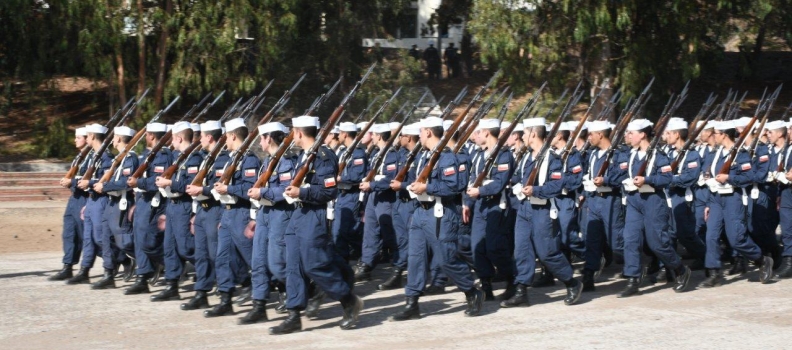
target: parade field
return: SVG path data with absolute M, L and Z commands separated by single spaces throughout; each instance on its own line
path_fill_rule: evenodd
M 623 348 L 732 349 L 749 348 L 780 349 L 788 347 L 792 327 L 791 280 L 776 281 L 768 285 L 760 285 L 755 267 L 742 277 L 728 276 L 724 287 L 676 294 L 666 285 L 645 286 L 643 295 L 622 299 L 614 296 L 626 283 L 615 278 L 619 271 L 614 266 L 606 269 L 595 293 L 584 293 L 579 305 L 567 306 L 560 302 L 566 294 L 562 284 L 547 288 L 529 289 L 531 306 L 526 308 L 499 309 L 496 302 L 485 302 L 483 316 L 473 318 L 463 317 L 464 300 L 454 287 L 447 294 L 421 298 L 422 319 L 400 323 L 388 321 L 388 317 L 404 307 L 404 290 L 376 291 L 374 286 L 390 274 L 389 268 L 375 270 L 373 282 L 359 283 L 356 290 L 366 302 L 356 329 L 342 332 L 337 326 L 342 312 L 337 302 L 324 303 L 318 320 L 303 319 L 303 332 L 282 336 L 269 336 L 266 329 L 279 323 L 286 315 L 277 315 L 268 304 L 269 321 L 247 326 L 236 325 L 236 319 L 249 309 L 251 305 L 235 306 L 236 315 L 209 319 L 204 318 L 201 311 L 181 311 L 178 306 L 193 294 L 182 291 L 182 301 L 151 303 L 148 295 L 123 296 L 121 289 L 129 284 L 118 281 L 118 289 L 92 290 L 85 284 L 73 286 L 45 280 L 60 268 L 60 245 L 61 217 L 66 202 L 4 203 L 0 207 L 0 278 L 0 290 L 6 301 L 0 305 L 0 340 L 6 349 L 29 348 L 173 348 L 410 349 L 420 348 L 451 349 L 495 348 L 502 349 L 606 349 Z M 705 278 L 702 271 L 693 273 L 691 284 L 696 285 Z M 99 280 L 101 268 L 92 269 L 92 280 Z M 210 304 L 217 304 L 217 297 L 210 297 Z

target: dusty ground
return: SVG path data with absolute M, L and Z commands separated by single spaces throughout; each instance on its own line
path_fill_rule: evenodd
M 45 280 L 60 266 L 60 220 L 65 203 L 37 203 L 38 208 L 14 209 L 4 202 L 0 208 L 0 291 L 5 300 L 0 306 L 0 340 L 5 348 L 221 348 L 319 348 L 370 349 L 440 348 L 451 349 L 494 348 L 604 349 L 623 348 L 717 348 L 721 349 L 756 348 L 777 349 L 788 348 L 792 326 L 791 280 L 760 286 L 755 270 L 740 278 L 730 278 L 731 283 L 713 290 L 698 290 L 676 295 L 665 285 L 646 286 L 644 296 L 618 300 L 614 295 L 625 283 L 612 278 L 618 271 L 611 267 L 604 275 L 611 278 L 594 293 L 584 294 L 581 305 L 569 307 L 562 305 L 562 286 L 531 290 L 531 308 L 500 309 L 493 303 L 485 303 L 485 315 L 478 318 L 463 318 L 463 298 L 459 291 L 421 299 L 423 319 L 404 323 L 389 322 L 386 318 L 403 305 L 402 291 L 376 292 L 373 287 L 386 276 L 387 270 L 378 270 L 375 281 L 356 287 L 367 303 L 357 330 L 342 331 L 336 327 L 342 313 L 335 302 L 324 305 L 321 320 L 304 320 L 302 333 L 276 337 L 267 334 L 267 328 L 276 324 L 285 316 L 269 311 L 270 322 L 249 326 L 236 326 L 234 317 L 204 319 L 199 311 L 186 312 L 179 310 L 180 302 L 150 303 L 147 295 L 123 296 L 121 290 L 92 291 L 86 285 L 70 286 Z M 691 282 L 698 283 L 705 277 L 698 271 Z M 239 312 L 250 308 L 246 306 L 235 308 Z

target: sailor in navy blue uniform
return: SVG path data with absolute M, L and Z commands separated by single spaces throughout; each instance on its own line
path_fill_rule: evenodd
M 748 193 L 745 193 L 752 182 L 751 174 L 752 166 L 749 152 L 743 148 L 736 150 L 736 155 L 728 169 L 728 173 L 720 173 L 730 155 L 730 150 L 734 147 L 737 134 L 733 120 L 715 123 L 715 141 L 721 146 L 715 157 L 709 170 L 713 177 L 707 182 L 712 192 L 705 213 L 707 224 L 706 255 L 705 264 L 710 276 L 698 286 L 704 288 L 709 288 L 722 285 L 720 240 L 721 234 L 725 229 L 727 239 L 732 248 L 747 259 L 754 262 L 760 269 L 760 282 L 769 283 L 773 276 L 773 260 L 769 257 L 763 257 L 760 248 L 750 237 L 747 231 L 747 220 L 746 209 Z
M 151 296 L 151 301 L 166 301 L 180 298 L 178 290 L 178 282 L 184 270 L 186 262 L 194 263 L 195 240 L 190 228 L 190 222 L 193 215 L 192 198 L 185 193 L 187 185 L 191 184 L 196 176 L 203 159 L 199 152 L 193 152 L 180 164 L 175 164 L 177 169 L 170 179 L 160 176 L 155 181 L 161 192 L 169 201 L 166 211 L 167 220 L 163 244 L 166 288 L 156 295 Z M 196 136 L 190 122 L 182 121 L 173 125 L 172 132 L 172 144 L 176 151 L 180 153 L 187 152 Z M 174 157 L 174 162 L 178 160 Z
M 461 189 L 458 171 L 459 167 L 456 155 L 448 148 L 435 150 L 443 135 L 442 120 L 437 117 L 427 117 L 421 122 L 420 135 L 421 144 L 427 149 L 439 152 L 437 163 L 429 170 L 430 174 L 425 183 L 417 179 L 407 188 L 416 195 L 419 202 L 410 225 L 408 272 L 408 281 L 405 292 L 407 298 L 405 308 L 390 318 L 395 321 L 400 321 L 420 318 L 418 300 L 426 286 L 427 271 L 429 263 L 428 255 L 430 251 L 439 261 L 445 275 L 459 287 L 466 295 L 467 307 L 464 313 L 468 316 L 476 316 L 480 314 L 483 301 L 483 293 L 474 286 L 474 278 L 468 267 L 458 255 L 458 228 L 460 220 L 460 198 Z M 421 158 L 416 160 L 416 174 L 420 174 L 430 163 L 432 152 L 428 150 Z
M 339 174 L 338 184 L 339 194 L 335 201 L 334 208 L 335 217 L 332 221 L 332 233 L 336 249 L 345 260 L 349 261 L 355 256 L 360 256 L 360 248 L 362 244 L 362 225 L 359 213 L 361 206 L 359 185 L 365 175 L 368 164 L 365 147 L 361 142 L 353 150 L 349 149 L 357 135 L 358 130 L 355 124 L 348 122 L 342 122 L 339 126 L 339 139 L 345 147 L 343 152 L 350 152 L 346 166 Z
M 202 162 L 199 172 L 206 167 L 206 172 L 200 185 L 188 184 L 185 190 L 197 203 L 193 226 L 195 249 L 194 256 L 196 281 L 193 287 L 195 294 L 187 303 L 181 304 L 181 310 L 193 310 L 209 307 L 207 294 L 216 285 L 216 276 L 215 267 L 218 239 L 218 228 L 224 209 L 218 200 L 211 193 L 215 183 L 219 180 L 223 173 L 225 165 L 229 160 L 228 151 L 217 148 L 217 155 L 212 164 L 203 164 L 210 161 L 207 156 L 218 147 L 222 148 L 225 145 L 218 142 L 223 138 L 222 126 L 220 122 L 215 120 L 208 120 L 200 125 L 201 135 L 202 156 L 206 159 Z M 237 258 L 236 265 L 245 265 L 240 263 Z
M 98 289 L 115 288 L 115 272 L 122 263 L 125 267 L 125 274 L 127 278 L 131 277 L 134 267 L 133 260 L 128 256 L 134 256 L 133 233 L 131 219 L 128 214 L 130 209 L 134 206 L 134 194 L 127 185 L 127 178 L 137 169 L 139 162 L 136 154 L 131 149 L 125 156 L 107 183 L 96 182 L 93 186 L 94 191 L 98 193 L 106 193 L 109 197 L 104 214 L 102 244 L 102 255 L 105 272 L 103 278 L 92 285 L 92 289 Z M 136 132 L 128 127 L 114 127 L 113 147 L 119 152 L 123 151 Z
M 557 209 L 555 198 L 562 192 L 563 180 L 562 161 L 551 149 L 547 149 L 543 155 L 539 154 L 543 147 L 548 136 L 544 118 L 531 118 L 523 120 L 524 132 L 524 141 L 532 151 L 526 155 L 521 169 L 517 169 L 521 179 L 512 189 L 520 201 L 515 227 L 515 245 L 514 254 L 516 269 L 514 282 L 516 290 L 514 296 L 501 302 L 501 307 L 527 306 L 529 302 L 526 288 L 531 285 L 534 275 L 537 258 L 553 275 L 566 285 L 567 295 L 563 302 L 567 305 L 573 305 L 579 301 L 583 286 L 578 280 L 572 277 L 573 272 L 569 262 L 562 253 L 558 244 Z M 535 171 L 538 175 L 532 180 L 531 173 Z
M 507 148 L 495 149 L 500 131 L 500 122 L 496 119 L 481 119 L 477 127 L 478 133 L 476 140 L 478 145 L 482 147 L 483 152 L 477 154 L 472 161 L 466 194 L 474 201 L 471 228 L 471 242 L 476 273 L 481 281 L 481 287 L 487 301 L 494 300 L 492 280 L 495 276 L 496 270 L 507 277 L 507 287 L 500 299 L 509 299 L 514 293 L 513 274 L 513 263 L 509 249 L 510 245 L 509 229 L 505 227 L 508 200 L 504 192 L 509 180 L 514 161 L 511 153 Z M 485 163 L 493 152 L 496 152 L 495 161 L 489 169 L 485 169 Z M 485 176 L 485 181 L 481 186 L 473 187 L 474 183 L 479 176 Z
M 233 314 L 231 298 L 236 286 L 236 272 L 234 268 L 234 255 L 240 256 L 248 269 L 251 265 L 253 240 L 253 232 L 252 227 L 254 223 L 250 213 L 250 204 L 248 192 L 257 179 L 257 171 L 260 166 L 260 160 L 247 148 L 233 174 L 229 175 L 229 181 L 227 185 L 219 181 L 215 182 L 213 192 L 216 199 L 220 200 L 224 210 L 221 216 L 220 226 L 218 230 L 218 241 L 215 268 L 220 302 L 211 309 L 204 311 L 204 317 L 215 317 Z M 234 158 L 236 152 L 241 152 L 240 148 L 249 133 L 243 118 L 235 118 L 225 123 L 226 135 L 226 145 L 229 150 L 229 161 L 224 165 L 226 170 Z
M 306 151 L 314 147 L 319 121 L 317 117 L 302 116 L 292 119 L 295 145 L 304 150 L 298 156 L 296 172 L 306 171 L 305 177 L 301 179 L 304 186 L 288 186 L 284 191 L 284 196 L 295 201 L 296 206 L 285 232 L 287 265 L 287 303 L 288 317 L 279 325 L 269 329 L 270 334 L 286 334 L 302 330 L 300 311 L 306 307 L 308 300 L 308 278 L 330 298 L 341 301 L 343 316 L 340 325 L 341 330 L 354 328 L 363 305 L 362 299 L 352 293 L 353 283 L 351 269 L 336 251 L 328 231 L 327 213 L 328 203 L 337 196 L 337 180 L 338 160 L 334 153 L 325 146 L 317 147 L 315 157 L 311 158 Z
M 106 150 L 93 165 L 95 169 L 90 179 L 82 179 L 77 182 L 77 188 L 88 191 L 89 197 L 86 202 L 84 212 L 84 230 L 82 252 L 82 259 L 79 273 L 67 281 L 67 284 L 89 283 L 89 271 L 92 267 L 97 256 L 101 254 L 102 241 L 103 215 L 108 199 L 106 194 L 94 191 L 92 187 L 112 165 L 112 158 Z M 86 125 L 87 136 L 86 140 L 95 153 L 100 149 L 107 135 L 107 128 L 99 124 Z M 113 262 L 111 260 L 108 265 L 112 266 Z
M 70 167 L 77 167 L 78 170 L 74 178 L 64 178 L 60 180 L 60 185 L 65 188 L 69 188 L 71 192 L 66 208 L 63 215 L 63 221 L 62 238 L 64 255 L 62 261 L 63 267 L 58 273 L 48 278 L 51 281 L 62 281 L 73 277 L 73 265 L 77 264 L 81 255 L 84 223 L 80 215 L 88 196 L 88 193 L 76 187 L 77 179 L 82 177 L 86 170 L 89 162 L 92 158 L 91 151 L 79 164 L 73 163 L 79 161 L 76 158 Z M 81 152 L 84 147 L 87 147 L 85 127 L 76 128 L 74 142 L 76 148 Z
M 775 250 L 770 252 L 774 259 L 780 259 L 780 266 L 774 273 L 774 278 L 787 278 L 792 277 L 792 201 L 790 201 L 789 181 L 787 177 L 789 154 L 792 150 L 788 143 L 788 133 L 785 120 L 767 123 L 768 139 L 771 145 L 770 152 L 770 174 L 768 180 L 775 185 L 768 192 L 770 198 L 771 210 L 777 208 L 771 203 L 780 203 L 778 210 L 774 212 L 773 220 L 778 220 L 768 224 L 775 229 L 775 224 L 781 224 L 781 236 L 783 243 L 783 250 L 776 241 Z M 773 239 L 777 238 L 773 233 Z
M 612 145 L 610 139 L 613 126 L 606 121 L 594 121 L 589 124 L 589 139 L 591 147 L 583 181 L 585 199 L 586 221 L 586 242 L 585 261 L 582 279 L 584 286 L 584 291 L 595 291 L 595 281 L 605 266 L 609 256 L 620 254 L 623 246 L 624 210 L 621 200 L 621 182 L 626 178 L 629 152 L 623 152 L 616 145 Z M 612 155 L 609 159 L 607 150 L 614 147 Z
M 137 266 L 135 283 L 124 292 L 127 295 L 149 293 L 148 283 L 151 278 L 156 276 L 162 267 L 163 251 L 162 245 L 164 233 L 158 222 L 164 215 L 167 202 L 162 196 L 155 183 L 156 177 L 163 173 L 173 161 L 172 151 L 167 147 L 162 147 L 145 170 L 142 178 L 129 177 L 126 184 L 140 194 L 136 199 L 133 220 L 135 256 Z M 141 160 L 147 156 L 151 150 L 167 132 L 167 125 L 160 123 L 151 123 L 147 125 L 145 139 L 147 148 L 141 156 Z

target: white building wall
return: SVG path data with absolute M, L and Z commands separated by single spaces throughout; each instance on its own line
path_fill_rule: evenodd
M 426 36 L 421 36 L 421 28 L 428 27 L 427 23 L 431 16 L 440 5 L 441 0 L 419 0 L 413 2 L 413 6 L 417 7 L 418 11 L 417 15 L 418 19 L 418 29 L 417 38 L 392 39 L 378 38 L 363 38 L 362 47 L 374 47 L 378 42 L 382 48 L 393 48 L 410 49 L 412 45 L 416 45 L 422 50 L 428 47 L 430 42 L 438 48 L 438 42 L 442 43 L 440 48 L 445 48 L 449 42 L 453 42 L 456 47 L 460 47 L 464 25 L 452 25 L 449 29 L 448 38 L 438 38 L 439 31 L 435 25 L 434 35 Z

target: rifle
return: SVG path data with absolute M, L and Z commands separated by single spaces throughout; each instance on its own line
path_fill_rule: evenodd
M 486 178 L 499 155 L 499 151 L 503 148 L 507 140 L 515 129 L 517 125 L 520 121 L 519 116 L 524 114 L 535 106 L 538 101 L 539 92 L 547 85 L 546 81 L 534 95 L 529 99 L 523 107 L 515 120 L 499 135 L 497 143 L 495 145 L 485 161 L 481 171 L 478 175 L 470 187 L 477 188 L 481 186 Z M 504 117 L 508 109 L 508 100 L 501 109 L 499 114 Z M 511 99 L 510 95 L 509 102 Z
M 555 136 L 564 118 L 564 115 L 559 115 L 548 134 L 546 135 L 544 143 L 540 150 L 536 155 L 534 162 L 534 166 L 524 186 L 533 186 L 539 173 L 540 168 Z M 569 90 L 565 90 L 562 95 L 551 107 L 544 116 L 549 116 L 552 112 L 565 97 Z M 573 95 L 571 99 L 575 99 Z
M 350 145 L 344 152 L 339 159 L 339 165 L 338 172 L 341 173 L 345 168 L 354 151 L 358 146 L 364 136 L 373 125 L 375 120 L 384 113 L 385 109 L 392 103 L 402 90 L 400 86 L 393 95 L 387 100 L 383 104 L 374 115 L 374 117 L 357 133 L 356 137 Z
M 362 182 L 371 182 L 375 177 L 378 169 L 384 160 L 385 155 L 399 136 L 404 124 L 423 101 L 430 91 L 427 89 L 418 101 L 413 106 L 409 112 L 405 113 L 399 125 L 394 132 L 392 131 L 391 135 L 384 145 L 380 150 L 372 162 L 371 168 L 369 172 Z
M 127 154 L 133 149 L 146 133 L 145 126 L 137 132 L 127 144 L 125 148 L 115 157 L 111 166 L 103 175 L 99 182 L 104 183 L 108 182 L 113 174 L 119 166 L 121 166 Z M 170 104 L 156 114 L 149 122 L 150 123 L 157 121 L 161 116 L 172 108 L 179 99 L 178 95 Z
M 332 95 L 339 86 L 343 78 L 344 77 L 340 77 L 331 87 L 327 92 L 323 94 L 316 98 L 310 107 L 306 109 L 303 115 L 311 115 L 315 113 L 326 101 L 328 97 Z
M 646 96 L 655 79 L 654 77 L 647 85 L 639 96 L 627 112 L 623 113 L 623 116 L 618 120 L 616 125 L 613 129 L 611 145 L 609 147 L 606 151 L 603 164 L 593 178 L 605 176 L 604 174 L 609 166 L 616 148 L 620 145 L 624 136 L 624 130 L 635 115 L 636 106 L 639 106 L 646 101 Z
M 711 95 L 702 107 L 694 120 L 695 123 L 693 129 L 689 129 L 689 133 L 686 141 L 682 148 L 680 149 L 676 158 L 671 163 L 672 173 L 678 169 L 678 165 L 683 162 L 688 152 L 696 141 L 701 132 L 706 128 L 707 124 L 714 116 L 711 112 L 703 121 L 702 125 L 697 125 L 703 115 L 706 115 L 717 97 L 717 95 Z
M 495 91 L 486 102 L 482 104 L 480 108 L 474 113 L 472 118 L 470 118 L 457 130 L 456 135 L 460 135 L 462 136 L 457 138 L 457 143 L 453 149 L 453 153 L 458 153 L 475 130 L 480 120 L 490 112 L 492 108 L 511 88 L 507 87 L 498 95 Z M 495 99 L 496 95 L 498 99 Z
M 704 104 L 702 106 L 699 112 L 698 112 L 689 126 L 688 131 L 688 135 L 692 135 L 696 128 L 698 123 L 707 113 L 718 96 L 711 92 Z
M 739 136 L 729 151 L 729 154 L 723 165 L 719 170 L 719 174 L 728 174 L 732 164 L 744 142 L 763 109 L 758 107 L 754 115 Z M 781 84 L 769 98 L 767 105 L 767 110 L 763 118 L 766 118 L 771 111 L 774 103 L 781 89 L 782 85 Z
M 88 180 L 92 178 L 96 170 L 96 163 L 100 161 L 103 154 L 112 142 L 114 134 L 114 130 L 108 130 L 105 138 L 97 151 L 94 153 L 93 158 L 85 172 L 82 177 L 82 180 Z M 126 113 L 121 119 L 117 121 L 117 125 L 123 123 L 131 116 L 131 113 Z
M 427 182 L 432 170 L 438 161 L 441 153 L 446 147 L 452 136 L 457 130 L 461 124 L 462 120 L 466 117 L 469 112 L 474 105 L 479 102 L 484 92 L 489 89 L 495 83 L 500 71 L 497 71 L 487 84 L 483 87 L 478 92 L 469 103 L 464 112 L 457 117 L 435 147 L 429 151 L 430 153 L 429 159 L 425 167 L 417 177 L 415 182 L 426 183 Z
M 422 149 L 422 145 L 418 141 L 415 146 L 411 149 L 406 158 L 404 163 L 399 171 L 395 177 L 394 180 L 402 183 L 405 179 L 412 163 L 417 156 L 418 152 Z M 449 105 L 453 104 L 454 106 L 459 104 L 459 103 L 464 96 L 463 92 L 467 93 L 465 87 L 462 92 L 460 92 L 455 100 L 450 102 Z M 436 102 L 435 105 L 431 107 L 427 110 L 427 114 L 439 105 L 440 101 L 444 99 L 444 97 Z M 453 110 L 453 107 L 450 109 Z
M 311 164 L 314 160 L 319 147 L 322 145 L 324 139 L 337 122 L 342 112 L 345 110 L 346 106 L 355 95 L 362 84 L 366 81 L 376 65 L 377 64 L 373 64 L 342 101 L 331 115 L 327 122 L 323 125 L 318 134 L 314 143 L 309 149 L 305 151 L 307 156 L 303 166 L 298 170 L 295 176 L 289 185 L 295 187 L 300 187 L 302 184 Z M 289 197 L 286 197 L 289 203 Z
M 172 130 L 168 130 L 165 134 L 151 150 L 144 160 L 132 175 L 131 178 L 140 178 L 147 169 L 150 163 L 154 158 L 161 148 L 165 146 L 170 140 L 172 136 Z M 177 96 L 171 104 L 171 105 L 180 98 Z M 161 111 L 157 114 L 159 115 L 163 114 L 163 111 Z M 178 122 L 183 121 L 184 117 L 182 117 Z
M 254 131 L 249 133 L 241 145 L 234 154 L 234 156 L 228 164 L 229 164 L 221 177 L 218 181 L 225 185 L 229 183 L 232 177 L 243 158 L 249 148 L 258 137 L 258 133 Z M 276 113 L 282 109 L 289 100 L 293 92 L 294 92 L 304 79 L 306 75 L 304 73 L 298 80 L 291 88 L 292 89 L 286 91 L 284 94 L 259 121 L 257 125 L 262 125 L 271 121 Z
M 117 111 L 111 118 L 105 126 L 110 132 L 117 124 L 118 119 L 124 114 L 123 118 L 127 118 L 138 104 L 148 93 L 151 89 L 146 89 L 138 99 L 133 98 L 128 101 L 127 104 Z M 87 145 L 82 148 L 80 152 L 73 160 L 71 167 L 63 177 L 71 179 L 77 175 L 81 164 L 91 150 L 90 145 Z
M 591 112 L 596 102 L 600 97 L 607 87 L 608 82 L 606 78 L 605 86 L 601 87 L 599 92 L 597 94 L 592 100 L 588 108 L 583 117 L 579 122 L 575 130 L 571 133 L 567 142 L 562 150 L 561 156 L 562 162 L 565 163 L 571 151 L 572 147 L 574 147 L 575 142 L 582 132 L 583 127 L 590 117 L 591 116 Z
M 361 121 L 364 116 L 366 116 L 373 105 L 377 102 L 378 102 L 381 97 L 380 96 L 376 96 L 367 106 L 364 110 L 359 113 L 352 123 L 358 125 L 356 124 Z M 401 88 L 400 86 L 399 91 Z
M 645 176 L 647 168 L 650 162 L 652 156 L 659 143 L 662 139 L 661 135 L 666 128 L 671 117 L 681 104 L 687 98 L 687 85 L 680 94 L 673 101 L 669 99 L 669 107 L 665 109 L 666 113 L 660 119 L 654 129 L 655 133 L 654 139 L 652 141 L 646 151 L 647 160 L 642 163 L 641 166 L 635 176 Z

